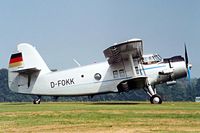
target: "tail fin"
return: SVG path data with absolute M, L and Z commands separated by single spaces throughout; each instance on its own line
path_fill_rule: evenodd
M 18 48 L 18 53 L 12 54 L 10 59 L 9 66 L 9 70 L 12 71 L 19 71 L 33 69 L 40 71 L 40 74 L 42 74 L 50 72 L 50 71 L 46 64 L 40 55 L 34 47 L 29 44 L 25 43 L 21 43 L 23 44 L 19 44 L 17 48 Z
M 23 43 L 21 44 L 19 44 L 17 48 L 18 50 L 18 52 L 14 54 L 12 54 L 9 63 L 9 71 L 8 76 L 9 88 L 13 91 L 18 93 L 22 93 L 31 94 L 32 90 L 33 87 L 38 77 L 43 74 L 51 72 L 42 58 L 34 47 L 29 44 Z

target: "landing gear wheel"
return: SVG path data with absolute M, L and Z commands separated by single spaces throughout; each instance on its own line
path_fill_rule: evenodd
M 33 102 L 33 104 L 40 104 L 40 100 L 41 101 L 39 97 L 38 99 L 34 99 Z
M 151 105 L 152 104 L 161 104 L 162 102 L 162 100 L 160 96 L 156 94 L 154 95 L 150 98 Z

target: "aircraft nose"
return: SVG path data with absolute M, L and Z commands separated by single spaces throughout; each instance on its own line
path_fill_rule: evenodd
M 185 77 L 187 77 L 187 70 L 185 66 L 185 62 L 183 61 L 179 61 L 181 62 L 174 62 L 173 65 L 174 70 L 173 74 L 172 78 L 173 76 L 173 79 L 177 79 Z

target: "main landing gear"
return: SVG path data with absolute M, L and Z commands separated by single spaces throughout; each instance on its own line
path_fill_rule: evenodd
M 151 104 L 162 104 L 162 100 L 160 96 L 156 93 L 156 89 L 154 87 L 153 89 L 151 85 L 147 85 L 147 89 L 144 89 L 146 93 L 150 96 L 150 100 Z
M 41 98 L 41 96 L 38 96 L 37 98 L 33 100 L 33 104 L 40 104 Z

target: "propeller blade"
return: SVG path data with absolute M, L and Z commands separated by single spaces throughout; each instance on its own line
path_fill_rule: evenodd
M 185 57 L 186 67 L 188 70 L 188 65 L 189 61 L 188 60 L 188 56 L 187 51 L 186 44 L 184 44 L 185 46 Z
M 190 66 L 188 56 L 186 44 L 184 42 L 185 50 L 185 62 L 187 71 L 187 75 L 189 82 L 191 78 L 191 71 L 190 73 L 191 69 L 191 64 Z

